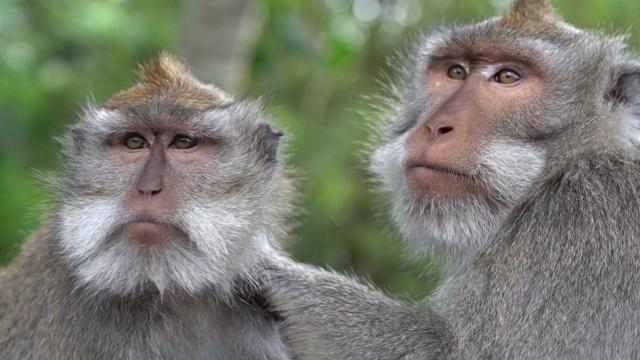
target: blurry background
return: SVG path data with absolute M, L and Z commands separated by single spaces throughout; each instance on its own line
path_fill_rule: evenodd
M 500 14 L 508 8 L 509 0 L 190 0 L 60 0 L 0 0 L 0 265 L 9 261 L 26 235 L 39 226 L 47 196 L 35 170 L 50 171 L 57 167 L 59 145 L 51 138 L 62 133 L 88 96 L 102 103 L 113 93 L 133 84 L 133 68 L 164 48 L 186 58 L 199 78 L 216 83 L 235 94 L 265 98 L 270 114 L 287 129 L 291 162 L 303 171 L 301 210 L 292 220 L 299 224 L 290 237 L 287 249 L 299 260 L 365 276 L 395 294 L 418 297 L 428 293 L 437 279 L 438 271 L 426 260 L 405 265 L 406 253 L 388 225 L 380 197 L 373 193 L 363 154 L 372 119 L 359 111 L 370 107 L 362 97 L 380 92 L 382 73 L 394 77 L 385 60 L 424 29 L 453 22 L 467 22 Z M 630 28 L 640 15 L 640 0 L 554 0 L 554 4 L 567 21 L 579 27 L 599 27 L 620 32 L 631 28 L 631 41 L 637 54 L 640 27 Z

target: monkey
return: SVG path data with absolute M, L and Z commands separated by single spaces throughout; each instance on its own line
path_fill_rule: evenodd
M 282 130 L 274 131 L 259 101 L 237 100 L 215 86 L 199 82 L 182 61 L 164 51 L 138 69 L 136 84 L 100 104 L 90 101 L 77 121 L 62 138 L 64 165 L 52 182 L 56 193 L 46 223 L 25 242 L 16 258 L 0 274 L 0 359 L 289 359 L 288 351 L 282 341 L 276 320 L 263 312 L 257 294 L 265 260 L 274 256 L 293 192 L 292 178 L 277 156 Z
M 416 43 L 408 61 L 398 64 L 402 84 L 388 86 L 389 93 L 380 96 L 383 109 L 374 136 L 375 147 L 370 156 L 369 168 L 381 191 L 390 199 L 390 212 L 393 222 L 405 241 L 421 250 L 440 258 L 440 263 L 448 266 L 448 270 L 454 270 L 479 248 L 488 242 L 492 234 L 503 222 L 532 183 L 536 173 L 544 166 L 544 153 L 535 149 L 536 144 L 529 143 L 524 146 L 508 140 L 501 144 L 491 140 L 486 148 L 475 147 L 483 139 L 475 134 L 474 124 L 461 124 L 427 125 L 422 132 L 411 131 L 419 121 L 439 109 L 440 86 L 447 86 L 441 79 L 422 77 L 415 74 L 429 73 L 434 62 L 429 62 L 426 53 L 431 51 L 430 40 L 433 36 Z M 460 127 L 456 133 L 464 133 L 454 137 L 455 144 L 441 141 L 450 137 L 438 137 L 438 131 L 444 133 Z M 475 109 L 467 104 L 467 112 L 459 116 L 470 117 Z M 466 75 L 466 71 L 463 67 L 449 70 L 462 72 L 458 76 Z M 446 177 L 432 177 L 431 173 L 450 175 Z M 510 150 L 508 159 L 502 159 L 505 150 Z M 448 146 L 455 146 L 457 151 L 449 151 Z M 447 118 L 446 112 L 442 111 L 439 117 Z M 425 172 L 427 176 L 409 175 Z M 515 151 L 522 148 L 527 151 Z
M 372 167 L 395 198 L 393 213 L 410 240 L 429 241 L 434 233 L 450 231 L 452 245 L 467 247 L 470 254 L 435 293 L 421 301 L 399 301 L 356 279 L 281 258 L 268 266 L 270 281 L 266 295 L 269 306 L 283 322 L 283 337 L 301 359 L 623 359 L 640 357 L 640 167 L 640 62 L 626 51 L 626 36 L 612 36 L 596 31 L 578 29 L 560 19 L 548 0 L 517 0 L 508 13 L 477 23 L 436 30 L 422 38 L 417 47 L 413 69 L 395 110 L 395 117 L 384 129 L 388 140 L 374 151 Z M 489 234 L 465 223 L 467 233 L 455 229 L 446 216 L 460 212 L 454 207 L 469 208 L 468 215 L 486 212 L 499 223 Z M 425 217 L 435 215 L 436 230 L 427 229 Z M 485 217 L 473 221 L 487 222 Z

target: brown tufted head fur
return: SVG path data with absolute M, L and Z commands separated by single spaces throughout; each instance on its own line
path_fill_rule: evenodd
M 116 94 L 105 103 L 104 107 L 110 110 L 123 109 L 149 104 L 155 97 L 162 97 L 166 101 L 188 107 L 193 110 L 200 111 L 213 107 L 219 107 L 230 102 L 232 99 L 220 89 L 210 85 L 206 85 L 198 81 L 188 70 L 186 65 L 169 54 L 162 52 L 148 63 L 140 65 L 136 73 L 138 77 L 138 83 L 132 87 Z
M 556 14 L 549 0 L 519 0 L 513 6 L 509 13 L 504 16 L 500 21 L 500 25 L 508 28 L 512 28 L 535 33 L 543 32 L 546 33 L 561 33 L 563 28 L 561 20 Z

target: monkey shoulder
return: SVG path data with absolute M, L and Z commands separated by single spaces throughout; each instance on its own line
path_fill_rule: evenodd
M 477 253 L 474 258 L 446 283 L 438 296 L 459 338 L 462 350 L 491 357 L 517 358 L 532 354 L 559 358 L 574 357 L 628 358 L 637 355 L 634 349 L 640 327 L 640 282 L 640 185 L 640 162 L 631 157 L 602 154 L 570 162 L 558 176 L 551 176 L 521 204 L 517 206 L 491 242 Z

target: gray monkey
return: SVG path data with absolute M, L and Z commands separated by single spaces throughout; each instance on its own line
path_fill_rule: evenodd
M 276 256 L 275 240 L 283 225 L 293 187 L 277 154 L 281 131 L 273 131 L 258 102 L 235 100 L 217 87 L 200 83 L 186 69 L 184 64 L 167 54 L 161 54 L 138 70 L 138 84 L 117 94 L 101 105 L 89 104 L 79 120 L 61 140 L 64 146 L 65 164 L 55 183 L 57 190 L 53 210 L 45 225 L 26 241 L 16 259 L 0 272 L 0 359 L 288 359 L 276 320 L 262 312 L 257 291 L 265 261 Z
M 403 303 L 345 276 L 286 261 L 271 266 L 270 306 L 284 321 L 284 335 L 300 358 L 323 359 L 590 359 L 627 359 L 640 357 L 640 130 L 640 63 L 625 51 L 625 37 L 578 29 L 560 20 L 547 0 L 519 0 L 508 14 L 474 24 L 437 30 L 419 41 L 406 85 L 399 95 L 392 122 L 382 130 L 384 142 L 374 153 L 372 167 L 392 196 L 394 217 L 405 236 L 420 245 L 455 247 L 465 260 L 434 296 L 421 302 Z

